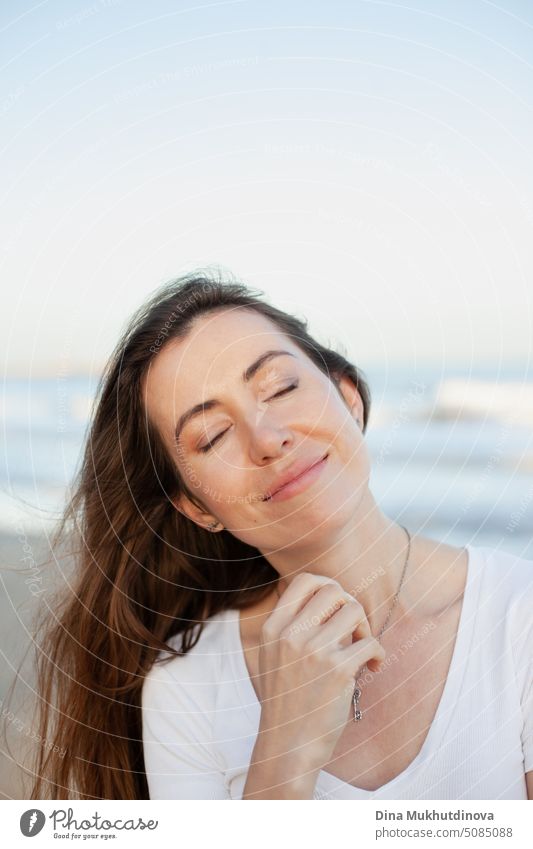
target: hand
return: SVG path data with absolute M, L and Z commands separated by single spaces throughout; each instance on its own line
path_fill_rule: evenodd
M 305 572 L 297 575 L 283 592 L 263 625 L 259 653 L 259 674 L 256 680 L 262 705 L 260 729 L 269 740 L 268 750 L 280 755 L 291 752 L 300 763 L 314 764 L 327 762 L 349 718 L 356 675 L 366 662 L 369 669 L 377 671 L 386 652 L 372 635 L 363 607 L 332 578 Z

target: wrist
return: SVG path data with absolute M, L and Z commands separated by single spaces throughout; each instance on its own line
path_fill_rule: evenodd
M 267 760 L 276 758 L 289 764 L 291 763 L 298 769 L 304 771 L 319 771 L 326 762 L 330 759 L 333 746 L 322 739 L 310 740 L 309 732 L 303 733 L 301 720 L 296 723 L 294 729 L 286 723 L 276 725 L 261 721 L 259 727 L 254 751 L 258 750 Z
M 312 799 L 315 785 L 318 776 L 319 768 L 311 768 L 305 763 L 301 763 L 290 754 L 280 755 L 265 751 L 261 746 L 255 745 L 243 792 L 243 799 L 285 800 L 298 799 Z

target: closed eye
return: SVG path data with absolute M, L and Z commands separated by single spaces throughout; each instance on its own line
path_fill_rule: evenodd
M 294 383 L 279 392 L 278 392 L 269 399 L 266 400 L 271 400 L 274 398 L 278 397 L 287 393 L 291 391 L 296 388 L 298 384 Z
M 207 452 L 219 439 L 223 437 L 225 433 L 229 430 L 229 428 L 216 436 L 208 443 L 204 446 L 200 447 L 198 450 L 203 453 Z M 286 394 L 298 387 L 298 383 L 294 383 L 276 393 L 267 400 L 272 400 L 276 398 Z

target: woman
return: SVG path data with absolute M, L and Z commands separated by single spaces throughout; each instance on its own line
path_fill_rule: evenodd
M 62 759 L 40 752 L 31 798 L 189 798 L 525 798 L 533 796 L 532 684 L 531 680 L 533 575 L 531 562 L 485 548 L 457 548 L 411 534 L 383 514 L 369 488 L 370 465 L 364 437 L 370 409 L 370 392 L 360 372 L 342 356 L 311 339 L 306 323 L 275 308 L 245 286 L 192 274 L 164 288 L 136 315 L 104 373 L 77 488 L 61 530 L 79 532 L 77 585 L 46 635 L 40 655 L 41 735 L 68 749 Z

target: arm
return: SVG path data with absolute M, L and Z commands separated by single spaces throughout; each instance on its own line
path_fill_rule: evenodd
M 527 786 L 528 800 L 533 800 L 533 771 L 529 771 L 531 772 L 526 773 L 526 782 Z
M 191 668 L 184 657 L 177 660 L 174 675 L 179 670 L 180 679 L 176 680 L 163 665 L 155 665 L 146 677 L 142 691 L 142 730 L 144 759 L 150 799 L 230 799 L 222 771 L 211 743 L 211 724 L 209 708 L 209 696 L 204 689 L 195 688 L 188 680 L 187 670 Z
M 270 735 L 260 727 L 256 742 L 254 747 L 245 785 L 243 791 L 243 800 L 278 799 L 312 799 L 315 786 L 321 766 L 310 764 L 305 757 L 292 751 L 287 752 L 281 751 L 278 742 L 280 737 L 274 733 Z
M 355 673 L 366 663 L 374 670 L 383 658 L 384 650 L 372 636 L 363 608 L 335 581 L 309 573 L 299 573 L 290 583 L 261 629 L 258 684 L 261 707 L 260 725 L 243 794 L 244 799 L 311 799 L 321 766 L 328 761 L 349 716 Z

